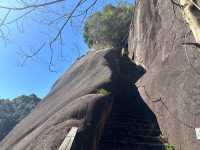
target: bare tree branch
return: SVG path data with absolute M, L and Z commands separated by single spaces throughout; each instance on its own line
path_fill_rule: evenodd
M 200 11 L 200 6 L 197 5 L 199 4 L 197 4 L 192 0 L 191 0 L 192 4 Z
M 26 12 L 20 16 L 8 22 L 3 22 L 5 23 L 1 25 L 6 25 L 11 24 L 15 22 L 20 20 L 21 19 L 22 19 L 26 16 L 33 12 L 35 9 L 35 8 L 32 9 Z M 1 27 L 1 26 L 0 25 L 0 27 Z
M 21 50 L 20 49 L 23 60 L 22 66 L 23 65 L 28 61 L 26 60 L 32 59 L 37 55 L 47 46 L 48 49 L 50 53 L 50 57 L 48 61 L 49 70 L 53 72 L 54 60 L 54 55 L 58 53 L 60 57 L 64 60 L 63 46 L 64 44 L 63 33 L 66 28 L 66 26 L 72 23 L 73 19 L 79 17 L 81 21 L 80 22 L 80 23 L 84 23 L 85 19 L 88 15 L 92 8 L 96 5 L 99 0 L 76 0 L 73 4 L 74 6 L 59 13 L 58 14 L 57 7 L 54 7 L 57 4 L 67 1 L 68 0 L 44 0 L 46 1 L 35 0 L 33 1 L 17 0 L 15 1 L 19 3 L 15 6 L 10 6 L 0 5 L 0 10 L 4 12 L 4 14 L 0 21 L 0 38 L 6 41 L 7 37 L 7 32 L 3 31 L 8 28 L 9 32 L 12 29 L 11 25 L 16 23 L 16 25 L 15 25 L 19 31 L 20 32 L 24 33 L 25 28 L 23 26 L 25 18 L 27 19 L 29 18 L 34 19 L 35 23 L 46 25 L 53 30 L 48 36 L 45 42 L 41 44 L 40 42 L 40 47 L 33 50 L 31 50 L 31 54 L 26 52 L 27 50 L 23 51 Z M 44 17 L 41 21 L 38 18 L 36 19 L 33 18 L 33 13 L 40 12 L 41 8 L 46 8 L 47 12 L 42 12 L 42 17 Z M 52 14 L 47 16 L 46 18 L 45 13 L 49 13 L 50 9 L 48 8 L 52 8 L 56 10 Z M 11 14 L 11 13 L 16 15 L 14 18 Z M 58 45 L 54 45 L 55 42 L 57 44 L 58 41 Z M 52 34 L 56 34 L 52 36 Z M 59 49 L 56 48 L 58 47 Z
M 6 14 L 2 20 L 0 24 L 0 27 L 4 24 L 8 17 L 11 12 L 11 10 L 8 10 Z
M 21 65 L 22 66 L 25 64 L 28 59 L 32 59 L 32 58 L 40 53 L 45 46 L 47 44 L 44 42 L 39 48 L 32 53 L 30 54 L 28 54 L 23 51 L 19 52 L 20 56 L 21 54 L 23 58 L 24 56 L 24 59 Z
M 69 21 L 72 17 L 75 12 L 82 3 L 84 1 L 80 0 L 71 12 L 67 19 L 66 20 L 61 27 L 52 41 L 50 41 L 49 45 L 51 46 L 49 47 L 53 47 L 51 45 L 57 40 L 60 35 L 62 38 L 62 33 L 65 27 Z
M 47 6 L 54 5 L 52 4 L 63 2 L 66 0 L 56 0 L 54 1 L 49 2 L 38 4 L 30 4 L 29 6 L 29 4 L 23 7 L 12 7 L 4 6 L 0 5 L 0 9 L 14 10 L 19 11 L 27 9 L 36 8 Z M 79 0 L 81 1 L 83 0 Z

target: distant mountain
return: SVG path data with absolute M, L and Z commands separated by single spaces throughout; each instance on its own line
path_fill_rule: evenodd
M 29 96 L 23 95 L 13 99 L 14 100 L 4 99 L 0 99 L 0 141 L 12 130 L 14 126 L 31 112 L 41 100 L 42 99 L 38 98 L 35 94 L 33 94 Z

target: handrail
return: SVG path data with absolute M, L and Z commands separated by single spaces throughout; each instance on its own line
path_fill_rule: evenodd
M 70 150 L 72 146 L 74 140 L 77 133 L 78 129 L 77 127 L 72 127 L 70 131 L 69 132 L 61 145 L 58 150 Z

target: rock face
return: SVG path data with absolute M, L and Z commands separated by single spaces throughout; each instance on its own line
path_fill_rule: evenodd
M 140 0 L 136 7 L 134 19 L 130 33 L 129 42 L 129 56 L 138 64 L 143 66 L 146 70 L 145 74 L 137 83 L 140 93 L 145 101 L 156 115 L 164 136 L 168 138 L 169 142 L 175 146 L 177 150 L 197 150 L 200 146 L 200 142 L 196 138 L 194 127 L 199 127 L 200 123 L 200 58 L 199 47 L 195 44 L 195 40 L 192 34 L 181 13 L 181 9 L 170 0 Z
M 35 95 L 33 94 L 29 96 L 27 96 L 23 95 L 13 99 L 14 100 L 10 100 L 0 99 L 0 141 L 12 130 L 14 126 L 18 123 L 32 111 L 38 104 L 38 103 L 42 100 Z
M 71 150 L 114 150 L 119 149 L 128 150 L 133 148 L 138 149 L 149 150 L 150 148 L 156 150 L 164 150 L 164 147 L 160 139 L 160 130 L 154 114 L 144 102 L 140 96 L 134 83 L 144 74 L 144 70 L 140 67 L 133 64 L 127 56 L 121 56 L 121 50 L 115 49 L 105 49 L 98 51 L 91 51 L 85 56 L 76 61 L 72 66 L 53 86 L 50 92 L 47 96 L 33 112 L 15 127 L 12 131 L 0 144 L 1 150 L 58 150 L 63 141 L 72 127 L 78 127 L 78 133 L 72 146 Z
M 88 149 L 95 149 L 96 144 L 100 135 L 102 129 L 101 129 L 111 109 L 113 99 L 111 94 L 104 95 L 96 93 L 96 89 L 109 85 L 109 89 L 112 90 L 114 86 L 119 69 L 118 66 L 120 55 L 120 51 L 112 49 L 110 50 L 106 50 L 89 52 L 89 54 L 78 60 L 66 73 L 56 82 L 47 96 L 33 112 L 15 127 L 7 137 L 0 143 L 1 150 L 57 150 L 63 141 L 71 127 L 78 127 L 79 129 L 76 143 L 73 149 L 81 150 L 81 148 L 85 150 Z
M 78 133 L 71 150 L 130 150 L 134 149 L 143 150 L 163 150 L 165 149 L 159 137 L 161 133 L 170 143 L 174 145 L 176 150 L 198 150 L 200 146 L 200 141 L 196 140 L 195 128 L 200 126 L 200 60 L 199 45 L 195 43 L 195 39 L 184 19 L 179 6 L 175 4 L 170 0 L 140 0 L 137 4 L 133 23 L 130 31 L 129 44 L 129 56 L 137 65 L 133 64 L 126 56 L 120 56 L 120 50 L 114 49 L 106 49 L 98 51 L 91 51 L 85 56 L 81 58 L 55 83 L 50 92 L 41 104 L 27 117 L 15 127 L 12 131 L 0 144 L 1 150 L 57 150 L 67 134 L 72 127 L 78 127 Z

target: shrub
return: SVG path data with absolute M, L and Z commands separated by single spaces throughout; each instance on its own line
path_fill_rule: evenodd
M 165 147 L 166 150 L 174 150 L 174 146 L 170 144 L 166 144 Z
M 107 95 L 109 93 L 106 89 L 102 88 L 100 89 L 98 89 L 97 92 L 98 94 Z
M 84 28 L 84 38 L 86 42 L 90 48 L 98 45 L 102 46 L 123 47 L 127 47 L 127 41 L 128 37 L 129 27 L 132 17 L 132 8 L 130 5 L 126 4 L 116 6 L 110 5 L 105 6 L 102 12 L 97 12 L 90 16 L 86 21 Z

